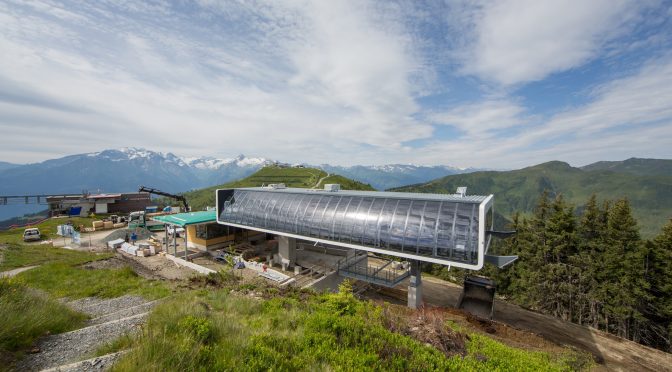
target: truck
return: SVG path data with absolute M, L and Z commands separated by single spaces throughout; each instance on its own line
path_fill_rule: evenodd
M 164 230 L 164 224 L 160 222 L 156 221 L 149 220 L 145 211 L 136 211 L 130 213 L 128 217 L 128 228 L 132 230 L 136 228 L 144 228 L 150 231 L 160 231 Z

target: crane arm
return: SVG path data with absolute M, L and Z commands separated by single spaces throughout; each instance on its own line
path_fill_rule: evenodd
M 171 193 L 164 192 L 157 189 L 146 187 L 141 185 L 138 191 L 141 192 L 146 192 L 152 194 L 168 197 L 182 202 L 184 206 L 186 212 L 189 212 L 189 206 L 185 197 L 181 195 L 169 194 Z

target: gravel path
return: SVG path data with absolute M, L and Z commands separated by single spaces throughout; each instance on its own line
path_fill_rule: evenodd
M 31 266 L 19 268 L 3 272 L 0 272 L 0 278 L 8 277 L 12 277 L 20 273 L 34 268 L 39 266 L 40 265 L 36 266 Z
M 111 299 L 91 298 L 85 298 L 73 301 L 67 303 L 67 305 L 75 310 L 89 315 L 94 317 L 98 317 L 103 315 L 108 314 L 139 305 L 148 302 L 140 296 L 134 296 L 126 295 L 120 297 Z
M 89 356 L 97 349 L 103 345 L 116 339 L 125 334 L 139 331 L 141 326 L 145 321 L 152 307 L 156 305 L 158 301 L 149 302 L 138 296 L 124 296 L 113 299 L 87 298 L 66 303 L 76 310 L 87 314 L 93 317 L 89 322 L 87 327 L 65 333 L 48 336 L 42 339 L 37 343 L 37 347 L 40 351 L 34 354 L 29 354 L 17 364 L 17 370 L 24 371 L 34 371 L 46 369 L 52 369 L 56 371 L 81 371 L 104 370 L 109 368 L 119 355 L 109 355 L 80 362 L 82 358 Z
M 109 354 L 102 356 L 89 359 L 82 361 L 43 370 L 42 372 L 69 372 L 92 371 L 104 371 L 110 369 L 113 364 L 122 356 L 127 352 L 125 351 L 120 351 L 118 352 Z

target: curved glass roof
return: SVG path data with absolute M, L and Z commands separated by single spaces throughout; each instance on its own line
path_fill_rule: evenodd
M 478 222 L 484 218 L 479 211 L 479 206 L 489 202 L 490 197 L 476 196 L 461 197 L 452 195 L 348 191 L 329 192 L 321 190 L 252 188 L 218 190 L 218 222 L 233 225 L 326 241 L 331 243 L 434 262 L 466 267 L 479 264 L 479 246 L 483 245 L 483 234 Z

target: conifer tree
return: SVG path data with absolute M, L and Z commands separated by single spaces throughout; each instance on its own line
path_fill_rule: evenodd
M 576 294 L 576 282 L 577 272 L 569 263 L 571 257 L 577 253 L 576 230 L 576 223 L 572 207 L 567 205 L 560 193 L 550 206 L 543 234 L 545 241 L 545 267 L 539 269 L 539 275 L 538 292 L 546 294 L 538 307 L 557 317 L 571 321 Z
M 599 207 L 596 195 L 593 194 L 585 205 L 578 229 L 579 251 L 570 262 L 578 269 L 577 287 L 577 301 L 575 305 L 575 321 L 580 324 L 586 324 L 599 329 L 600 315 L 605 298 L 600 286 L 600 277 L 604 276 L 604 272 L 602 256 L 605 250 L 606 218 L 605 213 Z
M 649 291 L 649 295 L 651 299 L 650 306 L 647 310 L 647 316 L 651 323 L 650 328 L 651 332 L 646 341 L 653 346 L 658 347 L 672 353 L 672 219 L 671 219 L 663 228 L 661 232 L 650 245 L 649 254 L 647 260 L 647 279 L 650 285 Z
M 606 240 L 606 250 L 603 256 L 605 281 L 601 284 L 605 287 L 607 295 L 605 307 L 609 329 L 621 337 L 638 341 L 640 327 L 645 321 L 640 307 L 648 298 L 647 294 L 648 286 L 645 277 L 645 267 L 646 249 L 642 243 L 636 222 L 632 215 L 629 203 L 626 198 L 615 202 L 609 213 L 608 218 Z

